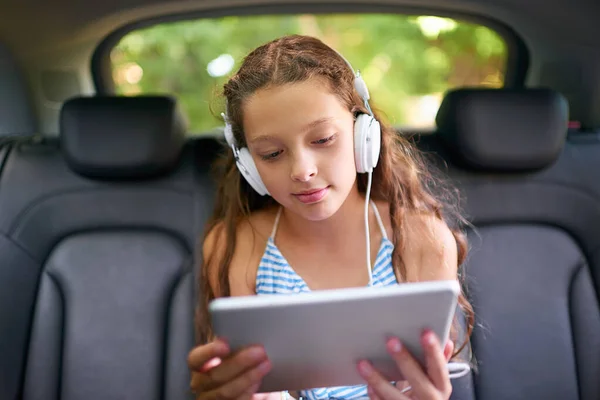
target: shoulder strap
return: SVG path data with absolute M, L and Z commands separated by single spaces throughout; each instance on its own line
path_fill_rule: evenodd
M 270 238 L 274 241 L 278 226 L 282 210 L 282 207 L 280 207 L 277 212 L 273 227 Z
M 388 239 L 385 227 L 382 220 L 378 210 L 373 200 L 369 200 L 372 206 L 382 235 L 384 239 Z

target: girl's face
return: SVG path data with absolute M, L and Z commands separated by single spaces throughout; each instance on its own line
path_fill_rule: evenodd
M 322 79 L 315 78 L 302 82 L 259 90 L 244 103 L 243 126 L 248 148 L 265 185 L 274 199 L 289 210 L 311 221 L 323 220 L 331 216 L 339 209 L 356 185 L 356 170 L 354 156 L 354 116 L 330 90 L 328 84 Z

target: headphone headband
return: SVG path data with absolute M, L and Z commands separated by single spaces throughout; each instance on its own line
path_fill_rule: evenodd
M 227 115 L 226 112 L 222 112 L 221 115 L 225 123 L 224 134 L 224 135 L 229 146 L 237 146 L 237 145 L 233 132 L 231 124 Z M 226 103 L 226 107 L 227 109 L 227 105 Z
M 355 71 L 348 59 L 344 57 L 341 53 L 334 49 L 333 49 L 339 56 L 347 65 L 352 72 L 355 78 L 354 81 L 354 85 L 357 92 L 362 99 L 370 113 L 372 116 L 372 112 L 368 103 L 370 96 L 367 86 L 359 71 Z

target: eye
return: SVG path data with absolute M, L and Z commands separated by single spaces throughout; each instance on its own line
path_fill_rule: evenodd
M 268 154 L 262 155 L 260 156 L 262 160 L 269 161 L 274 159 L 282 152 L 280 151 L 276 151 L 278 152 L 273 152 Z
M 333 140 L 334 139 L 336 135 L 334 133 L 334 135 L 314 141 L 313 143 L 318 144 L 326 144 Z

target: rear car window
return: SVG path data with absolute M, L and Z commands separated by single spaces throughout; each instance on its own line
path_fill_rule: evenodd
M 506 44 L 501 36 L 486 26 L 441 17 L 389 14 L 285 15 L 230 17 L 169 22 L 130 32 L 121 39 L 110 53 L 113 80 L 117 94 L 128 95 L 168 93 L 177 97 L 189 119 L 190 133 L 201 135 L 223 125 L 218 116 L 223 104 L 220 94 L 222 86 L 235 71 L 246 54 L 256 47 L 272 39 L 288 34 L 305 34 L 317 37 L 343 54 L 356 69 L 360 70 L 369 87 L 375 108 L 397 127 L 432 128 L 444 92 L 454 87 L 503 87 L 508 54 Z

